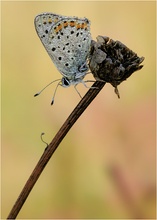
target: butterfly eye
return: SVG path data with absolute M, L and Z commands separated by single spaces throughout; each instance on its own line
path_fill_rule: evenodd
M 62 83 L 64 87 L 68 87 L 70 84 L 69 78 L 68 80 L 66 77 L 63 77 L 62 79 Z

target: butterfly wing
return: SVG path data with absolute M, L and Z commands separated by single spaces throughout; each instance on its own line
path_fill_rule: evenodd
M 86 18 L 81 19 L 76 17 L 67 17 L 54 14 L 50 13 L 39 14 L 35 19 L 35 24 L 36 30 L 38 35 L 49 55 L 58 69 L 63 75 L 69 79 L 78 78 L 85 75 L 87 70 L 84 72 L 80 72 L 80 67 L 86 63 L 91 41 L 90 28 L 90 21 Z

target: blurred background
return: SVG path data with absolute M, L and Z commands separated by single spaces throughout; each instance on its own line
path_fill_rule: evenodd
M 56 85 L 54 84 L 49 87 L 39 96 L 35 98 L 32 96 L 50 82 L 61 77 L 39 39 L 34 28 L 34 17 L 38 14 L 44 12 L 50 12 L 68 16 L 87 17 L 91 22 L 91 33 L 94 41 L 98 35 L 108 36 L 114 40 L 119 40 L 140 56 L 145 56 L 143 69 L 135 73 L 118 87 L 122 98 L 118 99 L 111 84 L 107 84 L 70 131 L 56 151 L 37 182 L 18 216 L 19 219 L 48 218 L 81 218 L 123 219 L 148 218 L 155 218 L 156 199 L 155 152 L 155 95 L 156 33 L 155 19 L 156 3 L 152 1 L 130 2 L 124 1 L 120 2 L 92 1 L 70 1 L 12 2 L 1 2 L 2 12 L 2 93 L 2 207 L 2 218 L 6 218 L 22 189 L 44 150 L 46 146 L 40 139 L 40 133 L 45 132 L 44 140 L 49 143 L 68 116 L 81 99 L 72 86 L 67 89 L 60 87 L 57 92 L 54 106 L 49 105 Z M 87 91 L 81 83 L 77 88 L 83 96 Z M 86 79 L 93 79 L 90 73 Z

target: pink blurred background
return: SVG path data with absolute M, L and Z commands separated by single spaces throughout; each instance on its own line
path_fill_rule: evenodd
M 24 185 L 44 150 L 45 146 L 40 139 L 40 133 L 45 132 L 44 140 L 50 142 L 54 136 L 80 99 L 73 87 L 67 89 L 59 88 L 56 97 L 54 106 L 50 106 L 51 99 L 54 91 L 55 85 L 50 86 L 43 94 L 36 98 L 32 96 L 51 81 L 59 78 L 60 74 L 55 67 L 37 36 L 34 26 L 34 17 L 41 12 L 51 12 L 68 16 L 87 17 L 91 22 L 91 32 L 94 40 L 98 34 L 108 36 L 114 40 L 119 40 L 139 55 L 145 57 L 143 69 L 135 73 L 118 87 L 121 97 L 119 101 L 111 85 L 108 83 L 72 128 L 51 159 L 32 191 L 18 216 L 19 219 L 48 218 L 89 218 L 116 219 L 155 218 L 156 198 L 156 168 L 155 97 L 156 40 L 155 11 L 156 3 L 152 1 L 130 2 L 73 1 L 25 2 L 2 2 L 2 116 L 2 172 L 1 176 L 2 192 L 2 218 L 6 218 Z M 83 95 L 88 91 L 83 85 L 78 85 L 79 92 Z M 91 74 L 86 78 L 93 79 Z

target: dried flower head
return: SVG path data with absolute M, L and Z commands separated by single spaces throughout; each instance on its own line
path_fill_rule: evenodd
M 110 83 L 114 88 L 115 86 L 115 92 L 118 96 L 119 99 L 120 97 L 117 87 L 118 85 L 132 75 L 132 73 L 140 69 L 144 66 L 139 64 L 143 63 L 144 57 L 139 58 L 136 53 L 135 53 L 119 41 L 115 41 L 111 39 L 108 37 L 99 36 L 97 37 L 97 41 L 96 43 L 93 39 L 91 43 L 91 48 L 89 60 L 89 65 L 90 69 L 96 80 L 100 81 L 104 81 Z

